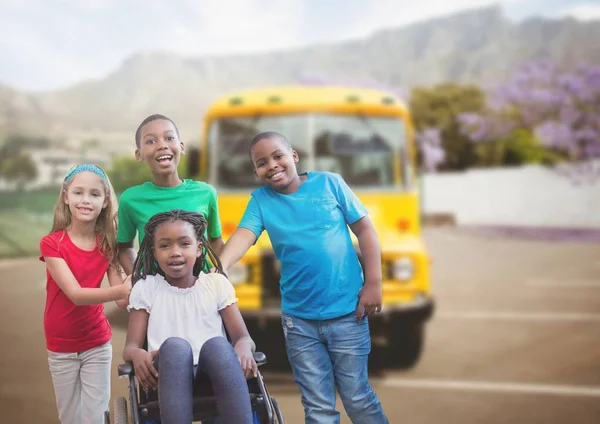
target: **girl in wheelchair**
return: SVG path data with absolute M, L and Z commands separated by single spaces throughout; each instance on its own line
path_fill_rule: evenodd
M 201 214 L 177 210 L 154 215 L 145 226 L 145 236 L 135 262 L 132 280 L 134 285 L 129 298 L 129 323 L 123 360 L 132 362 L 138 382 L 145 390 L 158 389 L 158 399 L 162 424 L 191 423 L 193 419 L 193 395 L 199 381 L 208 374 L 216 399 L 217 407 L 222 424 L 241 424 L 254 422 L 246 379 L 257 375 L 257 366 L 253 356 L 255 348 L 236 303 L 235 290 L 223 273 L 220 262 L 206 239 L 207 222 Z M 207 256 L 218 272 L 207 274 L 201 271 L 205 268 Z M 143 347 L 147 341 L 147 351 Z

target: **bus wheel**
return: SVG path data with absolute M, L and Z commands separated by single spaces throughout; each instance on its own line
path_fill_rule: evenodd
M 388 342 L 386 355 L 386 363 L 389 368 L 404 369 L 408 369 L 414 367 L 420 358 L 423 347 L 425 335 L 424 327 L 424 323 L 416 323 L 411 325 L 402 325 L 397 327 L 393 327 L 388 335 Z

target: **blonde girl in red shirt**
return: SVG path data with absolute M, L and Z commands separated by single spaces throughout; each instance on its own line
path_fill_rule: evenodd
M 84 164 L 73 167 L 65 177 L 54 212 L 54 222 L 51 232 L 40 241 L 41 260 L 46 263 L 47 285 L 47 296 L 44 317 L 44 326 L 50 371 L 53 382 L 60 424 L 103 423 L 104 411 L 109 410 L 110 388 L 110 373 L 112 356 L 111 329 L 104 312 L 104 303 L 114 301 L 122 308 L 126 307 L 131 287 L 130 278 L 124 279 L 117 258 L 116 235 L 116 203 L 115 196 L 106 173 L 98 165 Z M 106 274 L 110 287 L 101 287 L 101 282 Z

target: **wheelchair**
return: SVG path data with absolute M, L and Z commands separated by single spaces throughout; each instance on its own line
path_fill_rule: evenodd
M 118 372 L 119 378 L 127 378 L 129 382 L 129 408 L 132 424 L 160 424 L 160 413 L 158 399 L 158 393 L 154 391 L 147 391 L 138 386 L 132 363 L 125 363 L 118 366 Z M 254 424 L 285 424 L 277 400 L 270 396 L 259 370 L 257 376 L 247 380 L 254 420 Z M 193 403 L 193 420 L 205 422 L 218 419 L 216 401 L 208 376 L 194 394 Z M 114 400 L 114 424 L 128 424 L 128 403 L 124 396 Z M 254 352 L 254 359 L 259 367 L 267 363 L 266 355 L 261 352 Z M 105 424 L 111 424 L 110 411 L 105 411 Z

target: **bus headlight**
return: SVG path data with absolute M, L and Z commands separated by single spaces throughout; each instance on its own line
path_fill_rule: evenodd
M 249 277 L 249 267 L 245 264 L 237 263 L 229 268 L 227 272 L 228 278 L 233 285 L 241 284 L 247 281 Z
M 403 257 L 392 261 L 391 266 L 391 273 L 392 277 L 401 281 L 405 282 L 410 280 L 413 278 L 415 271 L 415 267 L 414 262 L 411 258 L 407 257 Z

